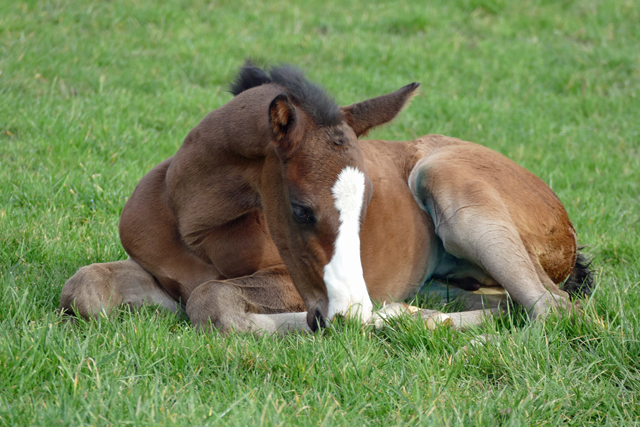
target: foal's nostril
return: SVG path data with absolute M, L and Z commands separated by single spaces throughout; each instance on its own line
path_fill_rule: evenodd
M 316 307 L 313 317 L 309 326 L 313 332 L 315 332 L 320 328 L 324 326 L 324 319 L 321 311 L 319 307 Z

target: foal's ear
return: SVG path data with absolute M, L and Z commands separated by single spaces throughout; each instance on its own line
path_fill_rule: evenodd
M 269 121 L 271 129 L 275 137 L 274 143 L 282 152 L 287 153 L 293 149 L 293 141 L 290 137 L 290 133 L 294 128 L 297 120 L 297 116 L 295 108 L 286 93 L 282 93 L 273 99 L 269 107 Z
M 416 93 L 416 90 L 421 84 L 414 82 L 392 93 L 347 106 L 342 107 L 345 122 L 353 129 L 357 136 L 365 135 L 372 128 L 390 122 L 402 109 Z

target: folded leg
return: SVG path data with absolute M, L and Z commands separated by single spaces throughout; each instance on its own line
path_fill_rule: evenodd
M 446 252 L 473 265 L 506 290 L 513 299 L 524 306 L 534 318 L 544 315 L 554 307 L 570 307 L 568 295 L 558 287 L 541 266 L 540 262 L 541 256 L 569 254 L 570 263 L 570 250 L 558 244 L 558 239 L 551 235 L 546 241 L 541 232 L 535 235 L 542 243 L 540 253 L 534 253 L 532 244 L 527 245 L 522 237 L 531 235 L 531 230 L 545 229 L 554 230 L 558 234 L 565 216 L 557 214 L 562 208 L 556 198 L 553 212 L 549 207 L 549 200 L 542 197 L 537 190 L 519 189 L 519 196 L 531 206 L 525 209 L 513 201 L 517 198 L 512 194 L 517 182 L 531 179 L 529 172 L 512 167 L 503 174 L 514 173 L 511 186 L 501 184 L 496 176 L 501 171 L 482 168 L 473 171 L 474 163 L 469 161 L 456 165 L 454 160 L 435 157 L 422 159 L 412 171 L 409 183 L 417 202 L 432 217 L 436 233 L 441 240 Z M 575 244 L 575 234 L 569 235 L 567 247 Z M 572 228 L 562 232 L 573 232 Z
M 285 267 L 279 266 L 262 270 L 250 275 L 238 278 L 223 280 L 212 280 L 202 284 L 193 291 L 186 305 L 186 311 L 194 326 L 207 330 L 214 328 L 224 333 L 234 330 L 238 331 L 287 333 L 297 331 L 310 331 L 307 323 L 304 303 L 296 289 Z
M 109 315 L 114 308 L 122 305 L 139 306 L 145 304 L 158 304 L 172 311 L 177 311 L 180 307 L 178 302 L 169 296 L 151 275 L 133 260 L 127 260 L 114 262 L 93 264 L 80 268 L 77 273 L 66 282 L 63 288 L 60 303 L 60 309 L 85 317 L 96 317 L 101 313 Z

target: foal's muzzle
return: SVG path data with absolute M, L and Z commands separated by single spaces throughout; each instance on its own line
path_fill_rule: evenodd
M 325 318 L 320 307 L 322 306 L 321 302 L 318 302 L 315 308 L 309 307 L 307 314 L 307 321 L 308 325 L 313 332 L 315 332 L 321 328 L 326 326 Z

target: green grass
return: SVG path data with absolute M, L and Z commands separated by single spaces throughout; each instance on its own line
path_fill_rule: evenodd
M 640 7 L 635 0 L 521 1 L 487 0 L 368 2 L 201 1 L 19 2 L 0 1 L 0 425 L 256 425 L 617 425 L 640 425 L 640 49 Z M 224 86 L 248 55 L 267 62 L 294 62 L 345 104 L 389 92 L 415 80 L 422 83 L 422 92 L 394 123 L 371 134 L 371 138 L 408 139 L 428 133 L 441 133 L 477 142 L 504 153 L 548 182 L 563 201 L 597 270 L 597 287 L 581 317 L 550 318 L 546 323 L 528 324 L 516 312 L 474 332 L 426 331 L 419 322 L 403 318 L 380 332 L 340 323 L 322 334 L 285 338 L 196 334 L 186 318 L 149 308 L 133 313 L 122 311 L 112 319 L 67 324 L 56 311 L 63 283 L 82 265 L 126 258 L 117 236 L 118 217 L 124 203 L 143 173 L 176 151 L 185 135 L 206 113 L 231 99 Z M 476 334 L 495 332 L 499 340 L 455 356 Z

